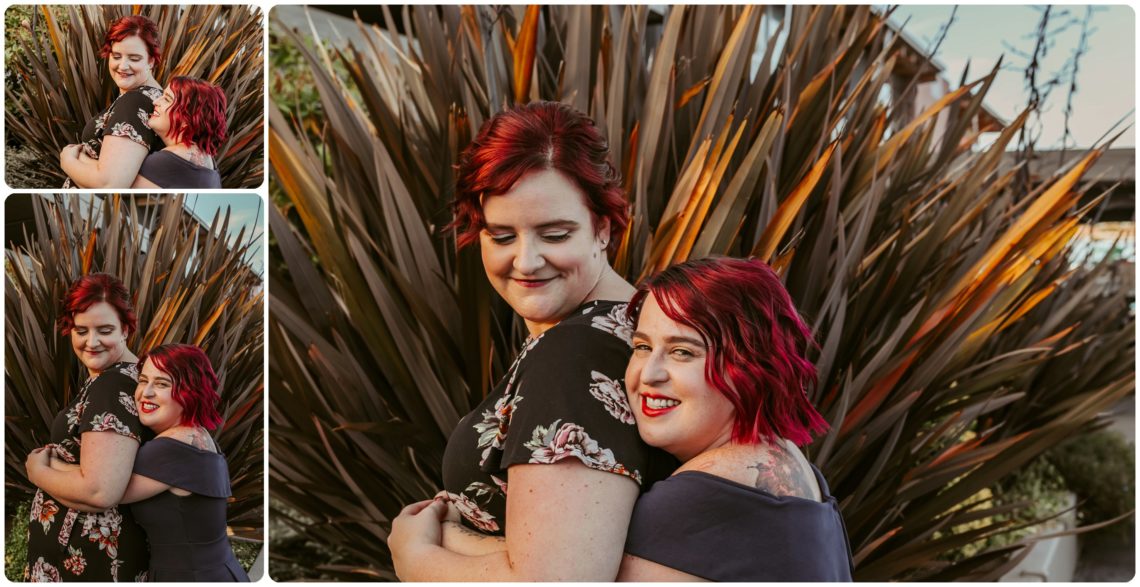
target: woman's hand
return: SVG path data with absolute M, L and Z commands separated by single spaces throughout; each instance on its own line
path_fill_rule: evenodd
M 51 451 L 49 446 L 37 448 L 30 452 L 25 462 L 26 472 L 29 480 L 34 484 L 36 483 L 35 478 L 40 470 L 44 468 L 50 468 Z
M 81 152 L 81 144 L 69 144 L 62 149 L 60 153 L 60 162 L 61 168 L 65 166 L 67 162 L 78 159 Z
M 439 498 L 414 503 L 404 508 L 392 523 L 392 529 L 387 542 L 392 555 L 393 564 L 397 575 L 402 581 L 416 580 L 412 575 L 418 555 L 426 547 L 439 547 L 442 540 L 442 520 L 448 514 L 447 506 Z

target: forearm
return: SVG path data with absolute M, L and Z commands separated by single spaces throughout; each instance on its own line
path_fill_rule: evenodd
M 114 182 L 109 171 L 104 170 L 99 159 L 84 158 L 65 158 L 61 163 L 62 169 L 73 182 L 81 187 L 94 189 L 103 188 L 126 188 L 128 184 L 118 185 L 112 185 Z
M 417 562 L 409 575 L 399 577 L 403 581 L 428 582 L 509 582 L 532 581 L 536 578 L 522 576 L 512 565 L 506 550 L 486 554 L 479 556 L 467 556 L 452 552 L 440 546 L 424 545 L 418 548 L 414 556 Z
M 42 490 L 68 507 L 85 511 L 102 511 L 117 504 L 122 496 L 122 491 L 115 488 L 90 475 L 84 475 L 81 469 L 69 471 L 61 471 L 46 467 L 38 467 L 32 476 L 31 481 Z
M 454 553 L 466 556 L 479 556 L 506 550 L 506 543 L 503 537 L 486 535 L 470 529 L 459 523 L 449 521 L 443 523 L 443 538 L 442 547 Z

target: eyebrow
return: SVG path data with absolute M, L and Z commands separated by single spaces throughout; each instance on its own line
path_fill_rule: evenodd
M 665 337 L 665 343 L 671 344 L 674 343 L 687 343 L 699 347 L 703 349 L 706 346 L 703 340 L 682 336 L 674 336 Z M 632 337 L 639 337 L 645 339 L 651 339 L 647 334 L 637 331 L 633 333 Z
M 540 230 L 550 228 L 559 228 L 576 229 L 580 227 L 580 223 L 570 220 L 556 220 L 538 225 L 536 228 Z M 513 226 L 498 224 L 491 224 L 489 223 L 485 225 L 485 229 L 490 230 L 509 230 L 514 228 Z

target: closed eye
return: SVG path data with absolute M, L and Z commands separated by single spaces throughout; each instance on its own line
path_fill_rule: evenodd
M 563 233 L 547 234 L 542 235 L 543 240 L 554 243 L 563 242 L 570 238 L 571 235 L 568 231 Z
M 498 234 L 500 235 L 491 234 L 490 237 L 493 243 L 501 245 L 508 244 L 515 239 L 515 234 Z

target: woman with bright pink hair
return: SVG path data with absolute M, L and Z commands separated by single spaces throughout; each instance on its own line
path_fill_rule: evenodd
M 223 423 L 217 408 L 220 398 L 217 391 L 218 379 L 205 353 L 196 345 L 168 344 L 156 347 L 139 358 L 138 385 L 133 396 L 140 422 L 157 435 L 139 449 L 133 465 L 133 473 L 119 503 L 128 504 L 136 519 L 145 531 L 150 548 L 150 563 L 146 577 L 153 582 L 248 582 L 249 578 L 234 555 L 228 538 L 226 508 L 231 492 L 227 463 L 209 432 Z M 53 461 L 52 466 L 65 471 L 74 466 Z
M 163 141 L 166 147 L 147 156 L 131 188 L 197 189 L 218 189 L 222 187 L 215 159 L 226 137 L 226 116 L 227 100 L 221 88 L 203 80 L 182 76 L 173 78 L 154 104 L 154 110 L 149 119 L 149 126 Z
M 129 508 L 119 508 L 140 445 L 153 435 L 141 423 L 133 399 L 138 375 L 137 358 L 126 345 L 129 337 L 138 327 L 128 290 L 120 280 L 106 273 L 93 273 L 75 280 L 66 294 L 58 324 L 60 334 L 67 337 L 86 374 L 85 382 L 53 420 L 47 445 L 30 453 L 25 464 L 29 481 L 37 487 L 30 514 L 26 579 L 33 582 L 106 581 L 144 581 L 148 558 L 145 536 Z M 66 471 L 52 467 L 52 462 L 71 464 Z
M 630 318 L 636 320 L 632 355 L 624 379 L 641 438 L 648 444 L 668 451 L 683 463 L 671 477 L 658 482 L 639 499 L 632 516 L 619 580 L 640 581 L 706 580 L 742 582 L 831 582 L 852 580 L 851 554 L 840 510 L 819 470 L 809 463 L 798 447 L 810 443 L 812 434 L 828 428 L 806 394 L 817 378 L 815 368 L 805 356 L 813 340 L 777 275 L 761 261 L 716 257 L 684 262 L 656 274 L 639 287 L 628 308 Z
M 109 25 L 99 56 L 106 59 L 111 78 L 119 92 L 110 106 L 88 121 L 81 133 L 80 142 L 66 146 L 60 153 L 60 166 L 69 178 L 63 188 L 125 188 L 130 186 L 148 154 L 162 148 L 163 143 L 148 125 L 154 102 L 163 92 L 153 73 L 160 63 L 162 56 L 157 24 L 140 14 L 120 17 Z
M 459 247 L 477 245 L 489 283 L 525 323 L 529 336 L 502 380 L 480 405 L 457 423 L 443 455 L 443 491 L 437 498 L 408 505 L 394 521 L 388 540 L 397 576 L 404 581 L 612 581 L 618 573 L 628 522 L 639 492 L 671 468 L 654 465 L 669 456 L 640 442 L 621 382 L 631 350 L 625 308 L 635 289 L 610 267 L 608 253 L 617 250 L 628 223 L 628 205 L 602 133 L 588 117 L 563 103 L 537 102 L 504 111 L 489 119 L 459 158 L 453 223 Z

